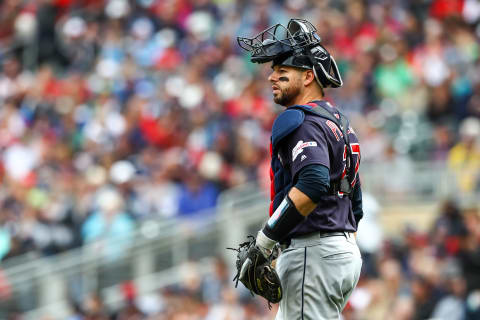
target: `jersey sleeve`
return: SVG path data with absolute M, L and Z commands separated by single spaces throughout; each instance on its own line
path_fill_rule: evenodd
M 285 138 L 282 147 L 282 152 L 288 165 L 289 163 L 292 178 L 295 178 L 299 171 L 308 165 L 315 164 L 320 164 L 330 169 L 330 162 L 327 141 L 324 133 L 318 125 L 310 121 L 306 120 L 298 128 Z

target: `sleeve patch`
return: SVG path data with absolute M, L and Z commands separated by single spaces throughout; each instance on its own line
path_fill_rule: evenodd
M 304 148 L 309 147 L 315 147 L 317 146 L 317 142 L 313 141 L 304 142 L 301 140 L 300 140 L 293 149 L 292 152 L 292 162 L 293 160 L 294 162 L 298 155 L 302 153 Z

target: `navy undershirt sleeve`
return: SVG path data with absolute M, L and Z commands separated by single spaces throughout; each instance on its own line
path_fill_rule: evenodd
M 312 164 L 306 166 L 302 168 L 298 174 L 298 178 L 295 187 L 308 196 L 314 203 L 318 203 L 323 195 L 327 194 L 330 185 L 329 170 L 326 166 L 318 164 Z
M 314 203 L 318 203 L 323 195 L 327 195 L 330 184 L 329 177 L 329 169 L 323 165 L 317 164 L 311 164 L 301 169 L 298 175 L 298 178 L 295 187 L 308 196 Z M 353 194 L 351 199 L 352 203 L 352 210 L 358 227 L 359 222 L 363 217 L 362 194 L 360 183 L 359 182 L 354 186 Z
M 363 215 L 362 198 L 362 194 L 361 187 L 359 182 L 357 182 L 354 188 L 353 193 L 352 200 L 351 198 L 352 204 L 352 208 L 354 216 L 357 226 L 358 226 L 360 220 L 362 219 Z

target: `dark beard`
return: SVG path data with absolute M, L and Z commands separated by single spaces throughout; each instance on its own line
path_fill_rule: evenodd
M 281 89 L 279 94 L 273 98 L 274 102 L 282 106 L 290 106 L 295 97 L 299 94 L 300 91 L 299 86 L 292 86 L 285 89 L 286 90 Z

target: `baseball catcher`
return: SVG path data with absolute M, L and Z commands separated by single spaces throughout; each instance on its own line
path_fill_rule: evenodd
M 291 19 L 286 27 L 280 24 L 274 25 L 252 38 L 242 37 L 237 39 L 240 46 L 251 53 L 251 61 L 255 63 L 271 63 L 272 71 L 268 78 L 271 85 L 274 102 L 287 108 L 273 122 L 270 147 L 271 153 L 271 196 L 270 217 L 257 236 L 242 244 L 238 250 L 237 265 L 238 273 L 235 279 L 242 282 L 252 292 L 264 297 L 270 302 L 280 302 L 276 320 L 306 319 L 341 319 L 341 313 L 359 280 L 362 261 L 355 237 L 359 222 L 363 216 L 360 178 L 358 172 L 361 158 L 359 141 L 346 116 L 335 106 L 324 99 L 324 89 L 329 88 L 340 88 L 343 82 L 334 59 L 322 44 L 314 26 L 310 22 L 300 19 Z M 271 265 L 278 242 L 284 249 L 276 261 L 275 270 Z

